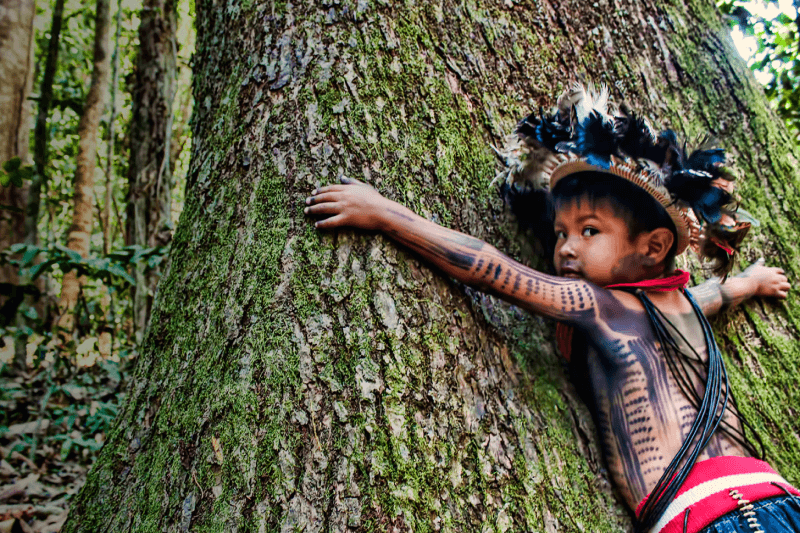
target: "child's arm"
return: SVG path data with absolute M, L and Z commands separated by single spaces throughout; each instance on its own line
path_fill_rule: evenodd
M 737 305 L 745 300 L 755 296 L 780 298 L 785 299 L 791 286 L 783 270 L 779 268 L 765 267 L 763 259 L 759 259 L 739 275 L 730 278 L 721 284 L 716 278 L 689 289 L 706 316 L 710 316 L 717 313 L 722 309 Z
M 312 192 L 312 196 L 306 199 L 306 213 L 313 216 L 329 215 L 315 224 L 318 229 L 332 229 L 344 226 L 378 230 L 416 252 L 447 274 L 484 292 L 493 293 L 512 303 L 549 317 L 570 323 L 586 325 L 595 318 L 597 287 L 583 280 L 562 278 L 541 273 L 515 261 L 484 242 L 459 232 L 442 227 L 419 216 L 407 208 L 384 197 L 373 188 L 354 179 L 342 178 L 343 184 L 326 186 Z

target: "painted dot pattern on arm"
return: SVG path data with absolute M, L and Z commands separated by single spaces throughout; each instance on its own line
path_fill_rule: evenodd
M 545 316 L 577 325 L 583 325 L 596 319 L 593 309 L 598 288 L 585 281 L 548 275 L 534 270 L 506 256 L 493 247 L 477 239 L 433 224 L 425 225 L 425 231 L 390 229 L 386 232 L 389 236 L 418 253 L 448 274 L 487 293 L 493 294 L 514 304 Z

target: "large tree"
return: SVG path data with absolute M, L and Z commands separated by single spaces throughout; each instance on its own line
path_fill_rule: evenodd
M 75 504 L 64 531 L 616 531 L 626 529 L 629 518 L 610 490 L 590 419 L 578 400 L 552 347 L 551 325 L 452 282 L 381 236 L 345 231 L 320 237 L 302 214 L 302 200 L 314 185 L 345 175 L 361 178 L 431 219 L 475 235 L 530 261 L 530 248 L 517 237 L 490 183 L 498 167 L 491 150 L 532 107 L 553 104 L 552 95 L 576 78 L 609 84 L 616 95 L 658 122 L 695 137 L 712 131 L 738 159 L 745 208 L 763 221 L 741 261 L 763 254 L 796 280 L 800 255 L 794 227 L 800 201 L 791 180 L 800 178 L 790 140 L 730 42 L 727 29 L 710 0 L 663 2 L 536 2 L 527 0 L 281 2 L 197 1 L 194 142 L 185 209 L 173 240 L 170 268 L 161 283 L 135 377 L 113 431 Z M 755 301 L 715 322 L 742 409 L 757 426 L 774 464 L 791 482 L 800 483 L 800 424 L 794 411 L 799 403 L 798 299 L 793 294 L 784 306 Z

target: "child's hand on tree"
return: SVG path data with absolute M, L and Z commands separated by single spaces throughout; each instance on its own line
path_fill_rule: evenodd
M 332 229 L 345 226 L 371 230 L 382 230 L 384 220 L 383 215 L 388 205 L 392 203 L 371 186 L 352 178 L 341 177 L 341 184 L 330 185 L 315 189 L 305 201 L 307 206 L 304 211 L 307 215 L 329 217 L 314 223 L 318 229 Z
M 759 284 L 754 296 L 769 297 L 775 297 L 785 299 L 791 286 L 787 278 L 783 269 L 774 267 L 766 267 L 763 257 L 744 270 L 742 276 L 751 278 Z

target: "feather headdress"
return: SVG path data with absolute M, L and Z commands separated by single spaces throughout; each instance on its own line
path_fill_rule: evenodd
M 657 134 L 646 120 L 625 107 L 617 110 L 610 101 L 605 86 L 598 91 L 576 83 L 560 96 L 555 111 L 547 115 L 541 108 L 519 122 L 515 134 L 509 137 L 504 149 L 494 149 L 506 167 L 494 180 L 502 180 L 506 198 L 519 199 L 521 191 L 551 190 L 559 180 L 576 172 L 593 171 L 620 177 L 644 189 L 665 208 L 677 229 L 677 254 L 681 253 L 691 244 L 708 259 L 714 260 L 712 268 L 717 275 L 725 276 L 732 266 L 732 260 L 753 220 L 737 207 L 732 192 L 733 175 L 726 166 L 725 152 L 707 139 L 689 153 L 673 131 L 667 130 Z

